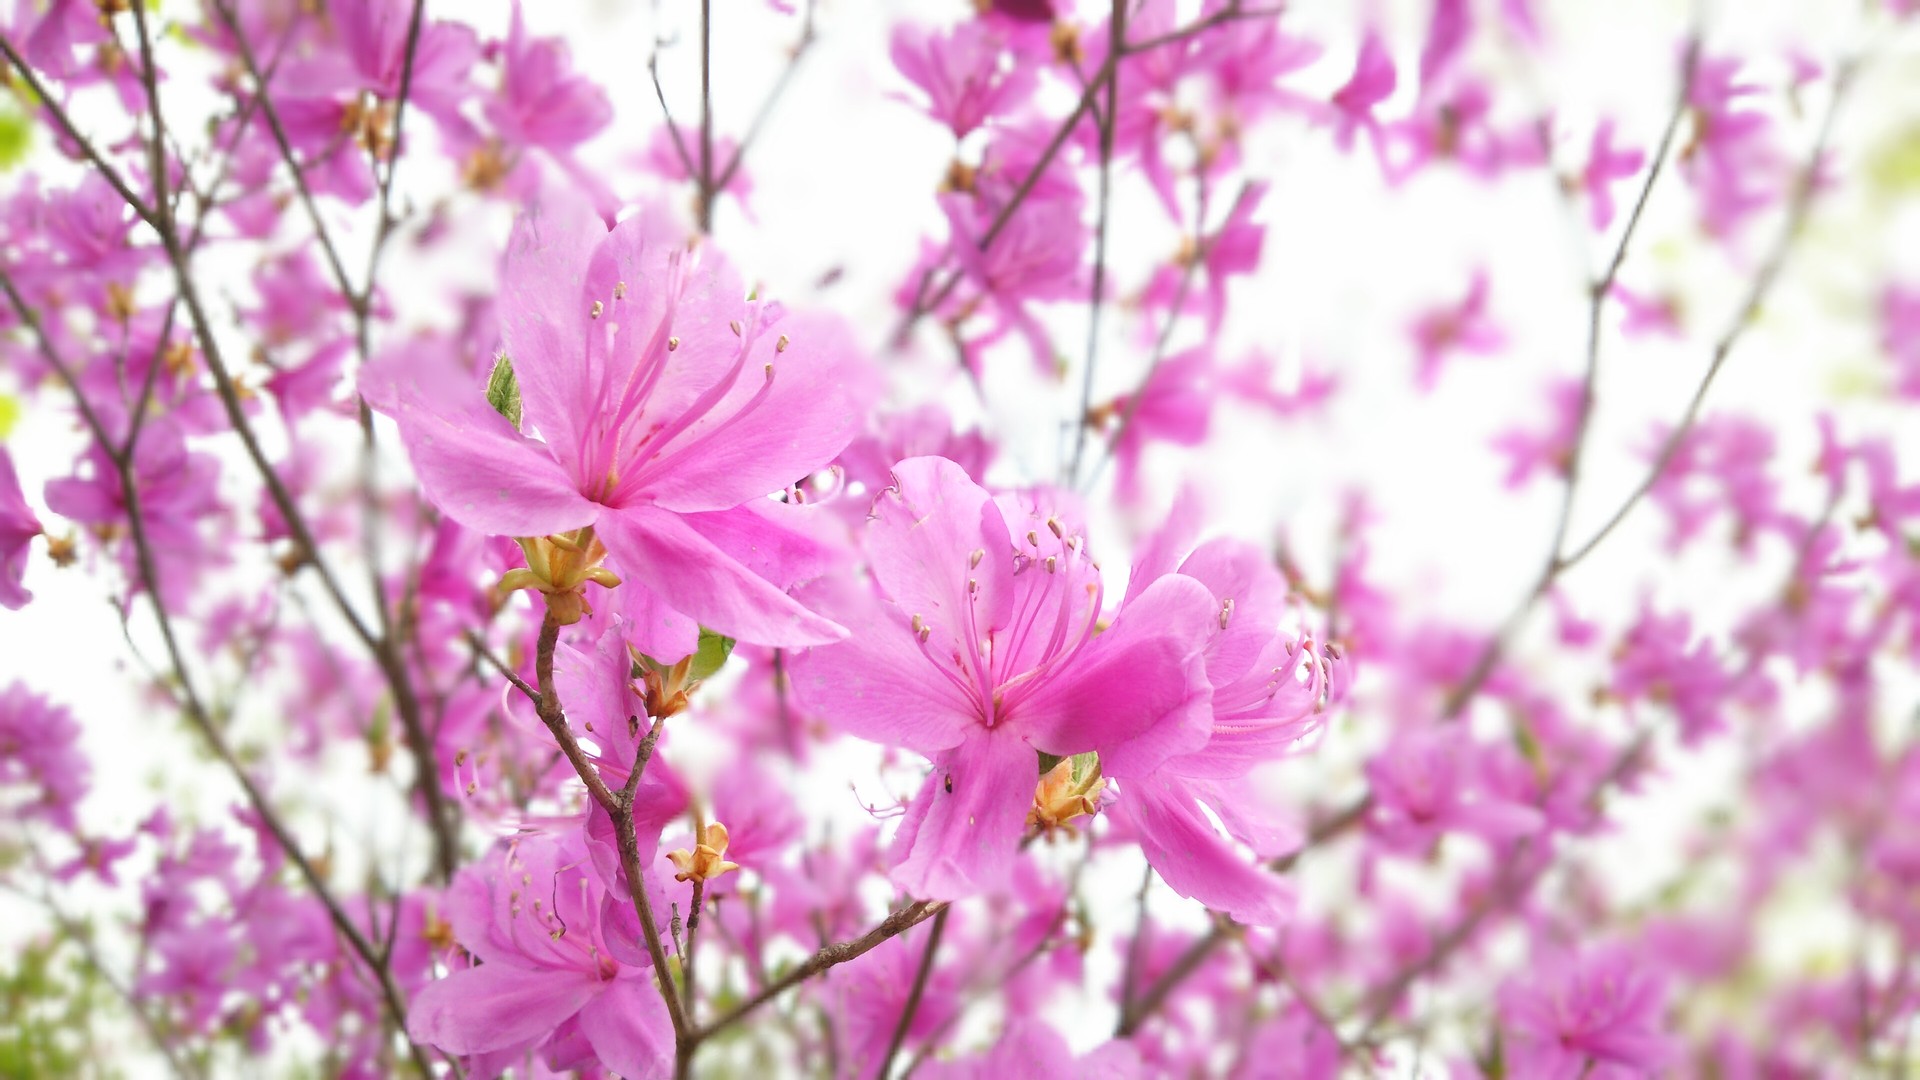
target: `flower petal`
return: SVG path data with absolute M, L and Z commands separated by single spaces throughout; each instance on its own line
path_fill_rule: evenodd
M 871 370 L 862 363 L 846 329 L 835 320 L 788 315 L 758 340 L 744 380 L 758 392 L 737 403 L 730 399 L 716 408 L 712 424 L 693 428 L 668 452 L 688 455 L 649 486 L 655 503 L 679 511 L 721 510 L 761 497 L 799 481 L 830 462 L 862 428 L 873 393 Z
M 792 665 L 793 688 L 802 709 L 845 733 L 885 745 L 905 747 L 927 755 L 959 745 L 969 728 L 979 726 L 979 705 L 948 674 L 935 669 L 938 659 L 916 641 L 906 614 L 895 605 L 880 600 L 862 583 L 842 590 L 842 596 L 823 605 L 823 609 L 846 624 L 860 626 L 862 631 L 839 643 L 814 648 L 794 658 Z M 825 587 L 809 591 L 809 598 L 824 593 Z
M 410 1037 L 456 1055 L 482 1053 L 522 1045 L 544 1036 L 595 998 L 606 985 L 579 971 L 518 968 L 496 963 L 458 971 L 430 984 L 415 997 L 407 1018 Z
M 1258 868 L 1227 842 L 1204 816 L 1190 791 L 1177 777 L 1155 776 L 1123 781 L 1121 797 L 1108 811 L 1133 830 L 1150 864 L 1174 891 L 1251 925 L 1279 925 L 1292 909 L 1293 893 L 1286 880 Z
M 500 332 L 522 396 L 524 419 L 555 447 L 578 447 L 581 424 L 593 415 L 597 397 L 585 353 L 591 303 L 587 288 L 587 271 L 595 249 L 609 234 L 584 201 L 567 192 L 556 192 L 516 220 L 503 263 L 499 312 Z
M 649 977 L 615 979 L 601 996 L 579 1012 L 579 1027 L 605 1068 L 626 1080 L 641 1080 L 671 1076 L 674 1065 L 674 1033 L 663 1001 Z
M 974 728 L 964 743 L 935 757 L 933 770 L 909 806 L 891 850 L 897 862 L 890 876 L 893 883 L 917 899 L 954 900 L 999 888 L 1010 873 L 1037 782 L 1037 752 L 1006 725 L 996 729 Z
M 1205 677 L 1204 648 L 1217 621 L 1213 597 L 1202 584 L 1181 575 L 1169 575 L 1153 583 L 1132 603 L 1124 606 L 1113 625 L 1018 704 L 1016 716 L 1034 746 L 1059 755 L 1098 750 L 1108 776 L 1142 775 L 1171 756 L 1200 749 L 1211 735 L 1211 689 Z
M 919 615 L 931 631 L 930 648 L 946 656 L 973 634 L 1006 624 L 1012 609 L 1011 541 L 1005 519 L 990 497 L 956 463 L 936 456 L 900 461 L 893 469 L 894 485 L 876 499 L 866 542 L 873 572 L 882 589 L 910 616 Z M 976 567 L 971 561 L 975 551 L 986 553 Z
M 646 506 L 606 511 L 596 529 L 624 576 L 644 581 L 660 598 L 706 627 L 739 640 L 774 646 L 801 646 L 838 640 L 846 636 L 846 630 L 809 610 L 711 542 L 678 515 Z
M 397 352 L 377 360 L 361 372 L 359 389 L 371 407 L 395 419 L 428 500 L 462 524 L 489 535 L 538 536 L 572 530 L 594 522 L 601 509 L 581 495 L 572 479 L 543 444 L 524 437 L 488 405 L 479 387 L 444 357 Z

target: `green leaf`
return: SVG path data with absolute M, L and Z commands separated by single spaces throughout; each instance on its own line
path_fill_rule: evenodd
M 9 171 L 22 163 L 28 155 L 32 142 L 32 121 L 26 114 L 0 110 L 0 172 Z
M 1072 757 L 1071 774 L 1072 781 L 1077 785 L 1085 780 L 1089 775 L 1097 772 L 1100 766 L 1098 753 L 1093 751 L 1077 754 Z
M 1038 761 L 1038 774 L 1044 776 L 1050 772 L 1064 759 L 1058 756 L 1041 751 L 1037 751 Z
M 22 412 L 19 399 L 7 394 L 0 394 L 0 441 L 4 441 L 10 434 L 20 417 Z
M 735 645 L 735 640 L 702 627 L 700 631 L 697 648 L 693 656 L 688 675 L 691 681 L 702 681 L 716 673 L 727 661 Z
M 520 430 L 522 419 L 522 401 L 510 358 L 503 354 L 498 358 L 489 378 L 486 390 L 486 398 L 489 404 L 513 425 L 516 431 Z

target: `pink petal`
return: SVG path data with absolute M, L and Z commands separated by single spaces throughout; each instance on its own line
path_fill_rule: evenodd
M 793 661 L 793 688 L 803 709 L 844 732 L 885 745 L 900 746 L 928 755 L 960 745 L 969 729 L 978 726 L 979 704 L 934 667 L 933 655 L 916 640 L 904 611 L 873 596 L 869 589 L 859 586 L 845 590 L 847 599 L 827 610 L 843 621 L 860 627 L 862 631 L 837 644 L 815 647 Z
M 1212 734 L 1211 690 L 1205 676 L 1203 649 L 1219 617 L 1213 597 L 1201 583 L 1178 574 L 1161 578 L 1121 611 L 1113 625 L 1017 705 L 1018 721 L 1035 746 L 1060 755 L 1098 749 L 1109 775 L 1139 775 L 1172 756 L 1200 749 Z
M 408 1016 L 408 1032 L 413 1039 L 459 1055 L 494 1051 L 522 1045 L 546 1035 L 596 997 L 607 985 L 577 971 L 516 968 L 497 963 L 454 972 L 430 984 L 415 997 Z
M 604 1067 L 627 1080 L 672 1076 L 676 1040 L 662 999 L 650 977 L 616 979 L 599 998 L 580 1011 L 578 1025 Z
M 1287 585 L 1263 552 L 1248 543 L 1221 537 L 1201 545 L 1180 565 L 1180 573 L 1202 582 L 1221 606 L 1230 600 L 1233 606 L 1226 625 L 1208 648 L 1207 669 L 1210 680 L 1218 686 L 1249 671 L 1269 645 L 1286 607 Z
M 1189 789 L 1174 777 L 1155 777 L 1124 780 L 1121 797 L 1110 812 L 1132 827 L 1151 866 L 1174 891 L 1249 924 L 1272 926 L 1284 921 L 1292 906 L 1293 892 L 1285 880 L 1256 867 L 1225 841 L 1202 814 Z
M 931 630 L 929 646 L 938 655 L 947 655 L 974 635 L 969 626 L 981 631 L 1006 624 L 1010 616 L 1012 596 L 1009 532 L 1003 516 L 986 492 L 973 482 L 959 465 L 941 457 L 920 457 L 900 462 L 893 467 L 894 485 L 875 500 L 867 547 L 873 572 L 882 588 L 908 616 L 918 615 Z M 975 551 L 986 553 L 977 567 L 971 563 Z
M 1204 518 L 1204 508 L 1197 488 L 1190 484 L 1182 486 L 1163 524 L 1144 539 L 1135 555 L 1123 604 L 1130 603 L 1153 582 L 1178 570 L 1184 553 L 1192 548 L 1194 539 Z
M 593 523 L 601 508 L 581 496 L 573 480 L 542 444 L 523 437 L 487 403 L 481 388 L 441 357 L 393 353 L 364 368 L 359 387 L 369 405 L 395 419 L 428 500 L 465 526 L 490 535 L 537 536 L 568 531 Z
M 751 501 L 725 510 L 680 514 L 681 519 L 703 538 L 756 575 L 785 590 L 812 581 L 852 561 L 841 518 L 823 507 L 801 506 L 755 497 Z
M 1004 725 L 996 729 L 975 728 L 964 743 L 939 755 L 923 787 L 910 804 L 891 850 L 898 861 L 890 876 L 895 885 L 917 899 L 954 900 L 999 888 L 1010 872 L 1038 780 L 1036 750 Z
M 585 349 L 592 300 L 587 291 L 587 270 L 596 246 L 609 235 L 585 202 L 567 191 L 553 193 L 515 221 L 503 264 L 499 310 L 500 329 L 507 356 L 512 360 L 523 403 L 524 421 L 552 445 L 571 455 L 580 444 L 580 425 L 593 416 L 599 394 L 590 377 Z
M 758 340 L 744 380 L 758 387 L 767 379 L 764 396 L 756 396 L 750 410 L 729 414 L 730 402 L 715 410 L 722 418 L 703 433 L 696 431 L 697 449 L 650 487 L 654 500 L 664 508 L 680 511 L 722 510 L 790 486 L 828 464 L 862 428 L 873 393 L 872 377 L 844 326 L 835 320 L 787 316 Z M 776 344 L 783 336 L 789 343 L 783 351 Z
M 665 663 L 673 663 L 690 654 L 697 648 L 699 628 L 696 622 L 664 601 L 641 580 L 625 581 L 615 594 L 618 613 L 626 622 L 623 632 L 629 641 L 643 653 Z
M 835 641 L 847 635 L 843 628 L 806 609 L 766 579 L 759 577 L 703 536 L 678 515 L 646 506 L 606 511 L 596 529 L 624 576 L 639 579 L 669 604 L 709 628 L 736 639 L 773 646 L 799 646 Z

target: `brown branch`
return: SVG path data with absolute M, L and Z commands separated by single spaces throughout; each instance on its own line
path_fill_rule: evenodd
M 1520 601 L 1481 650 L 1465 678 L 1447 694 L 1442 710 L 1443 719 L 1457 718 L 1491 674 L 1521 624 L 1570 563 L 1564 557 L 1564 547 L 1579 486 L 1594 411 L 1604 307 L 1668 158 L 1682 119 L 1688 114 L 1690 95 L 1700 54 L 1700 40 L 1697 34 L 1690 39 L 1683 57 L 1680 84 L 1673 107 L 1622 233 L 1602 276 L 1590 283 L 1584 381 L 1552 538 L 1544 564 Z
M 814 25 L 815 9 L 814 0 L 807 0 L 800 38 L 789 52 L 788 61 L 761 104 L 726 165 L 712 183 L 715 193 L 724 192 L 741 166 L 750 147 L 757 139 L 769 117 L 799 68 L 801 61 L 817 39 Z
M 904 1043 L 929 981 L 937 952 L 951 908 L 945 906 L 932 921 L 928 938 L 907 997 L 886 1049 L 874 1074 L 876 1080 L 887 1080 L 894 1060 Z
M 571 733 L 554 680 L 553 665 L 560 624 L 550 608 L 543 619 L 536 647 L 536 672 L 539 686 L 538 713 L 593 798 L 608 813 L 614 824 L 622 866 L 659 988 L 675 1032 L 680 1054 L 686 1055 L 690 1048 L 688 1025 L 652 911 L 638 852 L 638 839 L 633 812 L 633 798 L 656 743 L 662 721 L 658 720 L 637 749 L 636 759 L 625 786 L 618 794 L 611 790 Z
M 1112 65 L 1104 81 L 1105 106 L 1098 118 L 1098 157 L 1097 212 L 1094 242 L 1094 258 L 1090 288 L 1086 354 L 1079 413 L 1075 430 L 1074 449 L 1067 472 L 1067 488 L 1076 486 L 1086 448 L 1098 356 L 1099 336 L 1106 289 L 1108 232 L 1119 76 L 1118 65 Z M 1108 52 L 1110 56 L 1124 55 L 1127 0 L 1110 0 Z
M 40 81 L 26 61 L 16 50 L 6 35 L 0 35 L 0 55 L 4 55 L 38 102 L 45 109 L 68 139 L 76 145 L 87 160 L 143 221 L 152 224 L 156 217 L 154 209 L 135 193 L 118 171 L 104 158 L 90 140 L 82 135 L 46 85 Z
M 132 461 L 120 456 L 103 423 L 86 398 L 74 374 L 5 270 L 0 268 L 0 286 L 37 343 L 46 360 L 74 395 L 86 428 L 116 468 L 142 589 L 149 598 L 188 718 L 214 754 L 239 783 L 249 803 L 316 897 L 322 902 L 337 930 L 378 980 L 385 1010 L 404 1037 L 406 1018 L 405 1002 L 377 950 L 351 919 L 229 745 L 203 703 L 191 677 L 170 616 L 160 596 L 157 568 L 146 528 Z M 408 1039 L 409 1053 L 424 1077 L 433 1075 L 422 1048 Z
M 1582 561 L 1604 540 L 1651 490 L 1675 456 L 1698 417 L 1710 387 L 1744 332 L 1751 326 L 1760 307 L 1771 290 L 1811 209 L 1818 174 L 1840 107 L 1860 68 L 1858 58 L 1842 63 L 1836 74 L 1831 99 L 1821 122 L 1811 154 L 1796 179 L 1785 218 L 1774 244 L 1730 325 L 1715 344 L 1708 367 L 1678 422 L 1661 446 L 1651 467 L 1623 504 L 1584 544 L 1558 561 L 1562 571 Z
M 711 39 L 712 23 L 711 0 L 700 0 L 700 56 L 701 90 L 700 140 L 701 149 L 698 178 L 699 196 L 698 223 L 701 234 L 712 234 L 715 194 L 714 180 L 713 113 L 711 86 Z
M 914 901 L 892 912 L 880 923 L 859 938 L 825 946 L 786 974 L 716 1020 L 692 1033 L 691 1041 L 697 1045 L 745 1018 L 789 989 L 826 970 L 859 957 L 893 937 L 948 908 L 948 903 L 940 901 Z
M 491 650 L 476 632 L 468 630 L 465 635 L 469 646 L 477 656 L 486 661 L 537 707 L 541 700 L 541 694 L 536 688 L 528 683 Z
M 1175 989 L 1196 971 L 1215 949 L 1237 933 L 1237 925 L 1225 916 L 1216 915 L 1215 925 L 1207 934 L 1195 940 L 1147 990 L 1130 1009 L 1123 1009 L 1115 1034 L 1116 1039 L 1129 1037 L 1137 1032 L 1142 1023 L 1160 1008 Z

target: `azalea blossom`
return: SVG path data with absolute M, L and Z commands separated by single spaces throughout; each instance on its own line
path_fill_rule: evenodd
M 1095 633 L 1102 612 L 1100 576 L 1079 535 L 1011 499 L 992 497 L 945 458 L 915 458 L 894 466 L 894 486 L 877 498 L 865 544 L 878 596 L 853 600 L 865 632 L 842 643 L 813 649 L 795 679 L 804 704 L 850 734 L 928 754 L 934 767 L 907 810 L 894 844 L 892 880 L 915 896 L 947 900 L 993 889 L 1006 878 L 1035 793 L 1038 752 L 1061 757 L 1097 750 L 1104 767 L 1144 770 L 1206 741 L 1211 721 L 1203 655 L 1215 608 L 1203 585 L 1176 574 L 1146 590 L 1103 632 Z
M 1185 552 L 1201 517 L 1192 499 L 1184 496 L 1176 505 L 1167 526 L 1153 535 L 1136 565 L 1122 611 L 1161 582 L 1185 577 L 1205 585 L 1213 601 L 1212 616 L 1219 628 L 1203 652 L 1212 691 L 1213 731 L 1204 746 L 1143 770 L 1123 761 L 1105 766 L 1106 774 L 1119 782 L 1120 794 L 1111 811 L 1119 823 L 1136 835 L 1151 865 L 1174 890 L 1250 924 L 1272 925 L 1281 921 L 1291 908 L 1292 890 L 1287 882 L 1250 864 L 1217 830 L 1201 807 L 1211 808 L 1231 836 L 1265 858 L 1286 854 L 1301 842 L 1297 827 L 1249 775 L 1259 765 L 1283 754 L 1318 725 L 1328 700 L 1340 697 L 1346 673 L 1334 652 L 1323 654 L 1312 639 L 1278 632 L 1287 590 L 1279 574 L 1259 551 L 1243 543 L 1217 538 Z
M 16 610 L 25 606 L 33 596 L 23 585 L 27 552 L 31 540 L 42 533 L 42 526 L 25 500 L 11 456 L 4 447 L 0 447 L 0 606 Z
M 608 232 L 578 203 L 557 198 L 517 223 L 503 271 L 502 334 L 533 440 L 488 404 L 476 382 L 445 361 L 426 355 L 391 355 L 363 372 L 360 388 L 371 405 L 396 419 L 427 496 L 445 513 L 479 532 L 527 538 L 593 530 L 583 547 L 601 543 L 630 589 L 656 594 L 667 606 L 731 637 L 768 644 L 796 645 L 833 640 L 845 631 L 788 597 L 782 587 L 819 574 L 831 550 L 814 534 L 806 510 L 764 498 L 828 463 L 857 431 L 864 392 L 857 361 L 832 324 L 787 314 L 777 303 L 751 299 L 725 262 L 708 251 L 691 249 L 663 211 L 646 207 Z
M 453 937 L 478 964 L 456 970 L 427 986 L 413 1001 L 407 1024 L 410 1036 L 468 1060 L 470 1076 L 492 1078 L 528 1051 L 539 1050 L 549 1069 L 564 1070 L 595 1061 L 630 1079 L 670 1074 L 674 1035 L 638 937 L 623 931 L 619 913 L 626 912 L 627 898 L 611 896 L 598 879 L 577 837 L 562 834 L 497 846 L 486 860 L 462 870 L 445 900 Z

